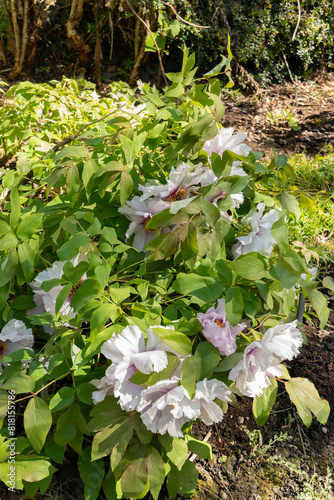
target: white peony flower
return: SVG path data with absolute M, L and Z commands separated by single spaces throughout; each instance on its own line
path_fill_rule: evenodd
M 261 340 L 261 342 L 267 350 L 273 354 L 280 361 L 286 360 L 291 360 L 299 354 L 299 350 L 303 344 L 303 338 L 301 332 L 297 326 L 297 319 L 295 321 L 269 328 Z
M 60 279 L 63 274 L 63 268 L 67 261 L 55 261 L 52 265 L 52 267 L 44 270 L 38 274 L 30 285 L 34 293 L 34 300 L 36 307 L 27 311 L 27 315 L 37 315 L 49 312 L 52 316 L 55 312 L 55 307 L 57 298 L 63 287 L 62 285 L 57 285 L 47 292 L 43 290 L 42 286 L 44 282 L 47 282 L 53 279 Z M 72 289 L 69 295 L 65 300 L 59 311 L 62 316 L 68 316 L 74 318 L 76 315 L 71 306 L 71 300 L 74 293 L 87 277 L 84 273 L 77 286 Z M 79 254 L 70 261 L 75 268 L 81 261 L 87 261 L 85 254 Z M 50 334 L 54 334 L 54 329 L 51 327 L 44 327 L 45 331 Z
M 141 418 L 147 429 L 154 433 L 164 434 L 167 433 L 172 436 L 177 437 L 183 437 L 182 426 L 187 422 L 196 419 L 199 415 L 199 408 L 193 409 L 193 405 L 185 388 L 179 384 L 179 379 L 171 379 L 169 380 L 163 380 L 158 382 L 142 392 L 141 401 L 137 409 L 141 414 Z
M 105 375 L 101 381 L 95 381 L 91 382 L 100 390 L 93 393 L 93 401 L 102 401 L 107 394 L 113 393 L 115 397 L 119 397 L 119 402 L 122 409 L 128 411 L 135 410 L 140 402 L 142 392 L 146 386 L 132 383 L 129 379 L 138 371 L 145 374 L 162 371 L 168 364 L 167 352 L 176 353 L 175 351 L 162 341 L 154 332 L 150 327 L 147 332 L 147 342 L 145 346 L 144 335 L 138 326 L 127 326 L 120 334 L 114 336 L 103 344 L 100 352 L 113 362 L 107 369 Z M 172 326 L 165 329 L 174 330 Z
M 167 184 L 152 184 L 148 183 L 143 186 L 141 185 L 137 188 L 143 192 L 141 199 L 145 200 L 152 197 L 166 201 L 170 203 L 175 201 L 179 201 L 188 198 L 193 188 L 202 185 L 207 185 L 214 182 L 214 174 L 207 169 L 202 168 L 201 164 L 195 166 L 194 168 L 190 165 L 186 163 L 180 163 L 175 170 L 173 166 L 166 183 Z
M 12 319 L 3 327 L 0 333 L 0 360 L 5 356 L 14 352 L 21 349 L 27 348 L 31 349 L 34 342 L 34 338 L 32 334 L 32 329 L 26 327 L 23 321 L 15 319 Z M 0 371 L 2 371 L 2 366 L 0 361 Z
M 234 128 L 231 127 L 227 128 L 222 127 L 219 132 L 212 140 L 206 141 L 202 149 L 208 153 L 209 159 L 214 151 L 221 156 L 223 155 L 224 151 L 228 150 L 233 152 L 239 155 L 248 156 L 248 154 L 251 150 L 251 148 L 242 142 L 247 138 L 246 134 L 239 132 L 234 135 L 233 136 Z M 243 176 L 247 175 L 241 167 L 238 166 L 242 163 L 239 161 L 233 162 L 231 171 L 230 175 L 236 175 Z
M 231 392 L 224 383 L 215 379 L 208 380 L 204 379 L 203 381 L 197 382 L 195 395 L 193 399 L 193 403 L 199 403 L 200 407 L 200 413 L 199 418 L 207 425 L 212 425 L 213 423 L 217 423 L 221 421 L 223 417 L 223 410 L 214 402 L 215 398 L 226 402 L 230 401 L 229 397 Z
M 240 323 L 234 327 L 226 320 L 225 299 L 218 299 L 218 303 L 217 307 L 210 307 L 206 313 L 200 313 L 196 316 L 202 325 L 202 333 L 206 339 L 219 349 L 220 354 L 225 355 L 231 355 L 236 349 L 236 338 L 247 325 L 244 323 Z
M 230 371 L 229 379 L 235 381 L 238 389 L 242 394 L 250 397 L 254 397 L 262 394 L 264 388 L 268 387 L 270 384 L 270 378 L 283 375 L 283 369 L 280 365 L 280 361 L 269 351 L 265 347 L 261 342 L 256 341 L 249 344 L 244 351 L 243 359 Z
M 131 222 L 130 226 L 126 233 L 126 237 L 130 238 L 131 234 L 135 234 L 133 245 L 138 251 L 142 251 L 145 246 L 157 235 L 157 230 L 146 229 L 147 224 L 152 216 L 170 207 L 170 204 L 160 200 L 152 200 L 144 201 L 140 196 L 135 196 L 122 207 L 117 210 L 121 213 L 125 215 Z M 167 232 L 168 228 L 162 228 L 161 232 Z
M 243 358 L 231 371 L 228 378 L 236 382 L 236 386 L 242 394 L 252 397 L 262 394 L 264 388 L 270 386 L 270 378 L 282 376 L 284 369 L 280 366 L 280 362 L 286 359 L 290 360 L 299 354 L 299 349 L 302 345 L 303 341 L 301 332 L 297 327 L 296 319 L 294 322 L 276 326 L 268 329 L 260 341 L 254 341 L 247 346 L 244 352 Z
M 206 379 L 196 384 L 196 390 L 194 398 L 191 400 L 187 391 L 182 385 L 179 385 L 179 379 L 173 377 L 172 379 L 160 381 L 142 392 L 142 399 L 137 409 L 140 411 L 142 420 L 145 426 L 153 433 L 168 434 L 175 437 L 183 437 L 182 426 L 187 422 L 201 418 L 206 425 L 210 425 L 214 422 L 219 422 L 223 417 L 223 411 L 213 400 L 217 398 L 228 402 L 231 392 L 223 383 L 215 379 L 209 380 Z
M 280 218 L 276 210 L 271 210 L 262 217 L 265 206 L 264 203 L 259 203 L 257 207 L 258 211 L 252 217 L 251 221 L 252 231 L 246 236 L 238 237 L 239 242 L 232 246 L 232 252 L 234 257 L 236 258 L 240 255 L 247 254 L 251 252 L 258 252 L 265 256 L 270 256 L 274 245 L 277 243 L 271 232 L 272 225 Z

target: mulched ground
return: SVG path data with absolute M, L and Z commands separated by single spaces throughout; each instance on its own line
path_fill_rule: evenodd
M 194 424 L 193 431 L 198 438 L 205 439 L 212 445 L 214 456 L 212 462 L 195 458 L 194 462 L 200 473 L 199 488 L 193 499 L 257 500 L 334 500 L 333 492 L 319 478 L 324 478 L 334 467 L 334 411 L 325 426 L 314 421 L 308 430 L 302 423 L 282 386 L 273 410 L 266 424 L 261 428 L 256 425 L 252 416 L 251 399 L 239 398 L 239 408 L 230 407 L 222 423 L 208 428 L 202 424 Z M 223 126 L 231 126 L 248 134 L 247 144 L 255 150 L 264 152 L 265 157 L 271 157 L 273 148 L 287 155 L 304 152 L 312 156 L 325 151 L 326 145 L 334 143 L 334 76 L 320 75 L 314 83 L 303 83 L 297 88 L 293 85 L 271 87 L 247 96 L 236 95 L 225 99 L 226 112 L 223 121 Z M 334 313 L 332 312 L 324 330 L 320 331 L 316 325 L 305 324 L 304 329 L 308 339 L 308 346 L 303 347 L 299 356 L 287 365 L 292 377 L 306 377 L 314 383 L 321 396 L 329 401 L 331 408 L 334 408 Z M 49 493 L 37 499 L 58 500 L 83 500 L 83 485 L 72 462 L 73 457 L 69 456 L 67 462 L 56 475 Z M 271 123 L 269 117 L 284 113 L 284 109 L 291 110 L 300 129 L 294 131 L 285 119 L 278 119 Z M 247 431 L 253 433 L 260 430 L 263 443 L 254 442 L 253 447 Z M 10 500 L 25 499 L 23 495 L 10 496 L 0 488 L 1 498 Z M 333 269 L 327 269 L 327 274 L 333 275 Z M 168 500 L 163 494 L 160 500 Z

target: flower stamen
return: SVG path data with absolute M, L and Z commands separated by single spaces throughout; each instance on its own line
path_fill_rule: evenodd
M 221 327 L 219 328 L 223 328 L 224 326 L 224 321 L 221 319 L 216 319 L 213 321 Z
M 170 195 L 167 199 L 168 203 L 169 202 L 179 201 L 187 198 L 187 192 L 185 189 L 181 189 L 176 192 Z

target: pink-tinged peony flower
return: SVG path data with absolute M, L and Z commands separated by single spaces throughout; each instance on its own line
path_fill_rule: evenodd
M 140 196 L 135 196 L 122 207 L 117 210 L 131 221 L 129 228 L 126 233 L 126 237 L 130 238 L 131 234 L 135 234 L 133 242 L 133 247 L 140 251 L 157 235 L 157 230 L 151 230 L 146 227 L 148 222 L 152 217 L 154 215 L 170 207 L 169 203 L 157 199 L 144 201 Z M 160 232 L 167 232 L 168 228 L 163 228 Z
M 254 341 L 247 346 L 244 352 L 243 358 L 231 371 L 228 378 L 236 382 L 236 386 L 242 394 L 252 397 L 262 394 L 264 388 L 270 386 L 270 378 L 282 376 L 283 372 L 280 362 L 286 359 L 290 360 L 297 355 L 303 342 L 301 333 L 297 326 L 297 321 L 276 326 L 268 329 L 260 341 Z
M 224 151 L 228 150 L 240 155 L 247 157 L 251 149 L 251 148 L 242 142 L 247 138 L 246 134 L 239 132 L 233 135 L 234 129 L 233 127 L 227 128 L 222 127 L 219 132 L 212 140 L 206 141 L 202 149 L 208 153 L 209 159 L 214 151 L 221 156 L 223 155 Z M 232 165 L 232 169 L 230 175 L 236 175 L 243 176 L 247 175 L 241 167 L 238 166 L 242 163 L 239 161 L 235 161 Z
M 27 315 L 38 315 L 48 311 L 52 316 L 55 312 L 55 307 L 57 298 L 63 287 L 62 285 L 57 285 L 47 292 L 43 290 L 42 286 L 44 282 L 47 282 L 53 279 L 60 279 L 63 274 L 63 268 L 67 261 L 55 261 L 52 265 L 52 267 L 44 270 L 38 274 L 30 285 L 34 293 L 34 300 L 36 307 L 27 311 Z M 71 302 L 73 294 L 87 277 L 84 273 L 78 284 L 71 291 L 69 295 L 65 300 L 59 311 L 62 316 L 68 316 L 74 318 L 76 315 L 71 306 Z M 87 261 L 86 254 L 79 254 L 70 261 L 75 268 L 81 261 Z M 54 333 L 54 329 L 50 327 L 44 327 L 45 331 L 50 334 Z
M 145 346 L 144 335 L 138 326 L 127 326 L 120 334 L 114 336 L 103 344 L 101 351 L 103 355 L 112 361 L 101 381 L 91 381 L 100 391 L 93 392 L 93 401 L 102 401 L 107 394 L 113 393 L 115 397 L 119 397 L 119 402 L 122 409 L 128 411 L 135 410 L 140 402 L 142 392 L 146 386 L 135 384 L 129 380 L 137 371 L 146 374 L 162 371 L 168 364 L 167 352 L 176 353 L 158 337 L 150 327 L 147 332 L 147 342 Z M 174 330 L 173 326 L 165 329 Z
M 209 380 L 206 379 L 196 384 L 196 390 L 194 398 L 191 400 L 187 391 L 182 385 L 179 385 L 179 380 L 173 377 L 173 379 L 160 381 L 142 392 L 142 399 L 137 409 L 141 414 L 142 421 L 148 429 L 154 433 L 164 434 L 167 433 L 172 436 L 177 437 L 183 437 L 182 426 L 187 422 L 201 418 L 208 426 L 215 422 L 219 422 L 223 417 L 223 412 L 219 406 L 213 400 L 217 398 L 228 402 L 231 391 L 221 382 L 215 379 Z
M 272 225 L 280 218 L 276 210 L 271 210 L 262 217 L 265 206 L 264 203 L 259 203 L 257 207 L 258 211 L 252 216 L 251 223 L 252 231 L 246 236 L 238 237 L 239 242 L 232 246 L 232 253 L 236 259 L 240 255 L 247 254 L 251 252 L 258 252 L 265 256 L 270 256 L 274 245 L 277 243 L 271 232 Z
M 244 351 L 243 359 L 230 371 L 229 379 L 235 381 L 237 389 L 244 395 L 251 397 L 254 397 L 262 394 L 264 388 L 268 387 L 270 384 L 270 378 L 281 376 L 283 373 L 283 369 L 280 365 L 280 361 L 269 351 L 265 347 L 261 342 L 256 341 L 249 344 Z
M 10 354 L 18 350 L 26 348 L 31 349 L 34 342 L 34 338 L 32 334 L 32 329 L 26 327 L 22 320 L 12 319 L 3 327 L 0 333 L 0 360 L 5 356 Z M 2 365 L 0 361 L 0 374 L 2 371 Z
M 151 197 L 169 202 L 170 203 L 188 198 L 192 191 L 196 186 L 196 190 L 201 185 L 207 185 L 214 182 L 214 174 L 207 169 L 202 168 L 201 164 L 197 165 L 194 167 L 186 163 L 180 163 L 175 170 L 173 166 L 166 183 L 167 184 L 152 184 L 148 183 L 144 186 L 140 186 L 137 188 L 143 192 L 141 199 L 145 200 Z
M 236 337 L 247 325 L 244 323 L 240 323 L 234 327 L 226 320 L 225 299 L 218 299 L 218 306 L 209 308 L 206 313 L 200 313 L 196 316 L 202 325 L 202 333 L 206 339 L 219 349 L 220 354 L 225 355 L 231 355 L 236 349 Z

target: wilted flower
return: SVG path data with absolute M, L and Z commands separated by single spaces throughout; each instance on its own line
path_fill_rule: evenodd
M 233 326 L 227 321 L 225 305 L 225 299 L 218 299 L 218 306 L 209 308 L 206 313 L 200 313 L 196 316 L 202 325 L 202 333 L 206 339 L 219 349 L 220 354 L 225 355 L 231 355 L 236 349 L 236 337 L 247 325 L 243 323 Z
M 50 268 L 44 270 L 38 274 L 30 285 L 34 293 L 34 300 L 36 307 L 27 311 L 27 315 L 39 315 L 48 312 L 53 315 L 55 312 L 56 301 L 59 294 L 64 287 L 61 285 L 56 285 L 47 292 L 42 287 L 44 282 L 47 282 L 53 279 L 60 279 L 63 274 L 63 268 L 67 261 L 55 261 Z M 74 318 L 76 315 L 71 306 L 71 302 L 73 294 L 83 281 L 88 278 L 84 273 L 78 284 L 71 291 L 69 295 L 65 300 L 59 311 L 61 315 Z M 70 260 L 74 267 L 78 265 L 80 261 L 86 261 L 86 257 L 85 254 L 78 254 L 76 257 Z M 44 327 L 46 332 L 52 334 L 55 330 L 50 327 Z
M 156 236 L 158 230 L 152 230 L 147 228 L 148 221 L 156 214 L 167 208 L 169 208 L 170 204 L 163 201 L 154 199 L 152 200 L 144 201 L 140 196 L 135 196 L 122 207 L 118 209 L 120 213 L 124 214 L 131 222 L 129 228 L 126 233 L 126 237 L 130 238 L 131 234 L 135 234 L 133 245 L 138 251 L 142 251 L 145 246 Z M 161 232 L 167 232 L 169 229 L 162 228 Z
M 0 360 L 5 356 L 14 352 L 20 349 L 28 348 L 32 348 L 34 342 L 34 338 L 32 334 L 32 329 L 26 327 L 23 321 L 15 319 L 12 319 L 4 326 L 0 333 Z M 2 369 L 0 362 L 0 370 Z
M 259 203 L 257 207 L 258 211 L 252 216 L 251 223 L 252 230 L 248 235 L 244 236 L 238 237 L 239 242 L 232 246 L 232 253 L 236 259 L 239 255 L 247 254 L 251 252 L 258 252 L 265 256 L 270 256 L 274 245 L 277 243 L 271 232 L 272 225 L 280 218 L 276 210 L 271 210 L 262 217 L 265 206 L 264 203 Z
M 285 359 L 290 360 L 297 355 L 302 343 L 302 336 L 300 331 L 297 327 L 297 321 L 269 328 L 260 341 L 254 341 L 247 346 L 244 352 L 243 358 L 230 372 L 229 379 L 236 382 L 236 386 L 242 394 L 252 397 L 262 394 L 264 388 L 270 386 L 270 379 L 274 377 L 280 377 L 283 373 L 283 368 L 279 363 Z
M 219 406 L 213 400 L 217 398 L 228 402 L 231 392 L 223 383 L 215 379 L 209 380 L 206 379 L 196 384 L 196 392 L 194 398 L 191 400 L 188 393 L 184 387 L 180 385 L 178 379 L 174 378 L 169 380 L 163 380 L 158 382 L 142 392 L 142 398 L 138 408 L 141 414 L 142 421 L 151 432 L 162 434 L 168 433 L 170 435 L 176 437 L 183 437 L 182 426 L 187 422 L 201 418 L 208 426 L 215 422 L 219 422 L 223 417 L 223 412 Z
M 120 334 L 115 335 L 104 343 L 101 349 L 101 353 L 113 362 L 107 369 L 105 375 L 101 381 L 95 381 L 91 382 L 101 391 L 93 393 L 93 401 L 99 402 L 108 394 L 113 393 L 115 397 L 119 397 L 119 403 L 123 410 L 135 410 L 140 401 L 142 392 L 146 386 L 132 383 L 129 379 L 138 371 L 145 374 L 162 371 L 168 364 L 167 352 L 178 354 L 163 341 L 150 327 L 147 332 L 147 342 L 145 346 L 144 334 L 137 325 L 132 326 L 127 326 Z M 170 331 L 175 328 L 169 327 Z

